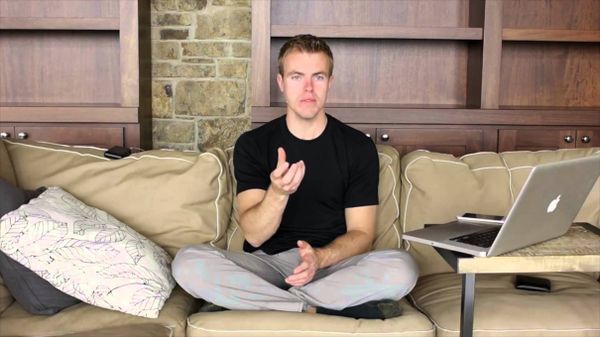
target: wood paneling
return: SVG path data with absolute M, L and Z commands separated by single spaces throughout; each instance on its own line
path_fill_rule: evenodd
M 269 86 L 272 80 L 269 69 L 271 61 L 271 40 L 270 36 L 271 20 L 270 22 L 271 12 L 270 1 L 252 1 L 252 8 L 252 64 L 251 76 L 252 86 L 252 105 L 257 106 L 268 106 L 270 103 L 270 93 Z M 277 54 L 274 61 L 277 62 Z
M 137 2 L 133 1 L 120 1 L 120 27 L 119 31 L 120 69 L 121 74 L 120 81 L 120 92 L 121 96 L 119 101 L 122 106 L 127 107 L 135 107 L 139 106 L 139 69 L 138 64 L 139 60 L 138 39 L 138 21 Z
M 504 27 L 509 28 L 530 28 L 553 29 L 582 30 L 600 30 L 600 1 L 596 0 L 502 0 L 504 8 L 502 18 Z
M 471 152 L 475 152 L 483 150 L 483 130 L 479 129 L 455 128 L 442 128 L 424 127 L 422 128 L 381 128 L 377 129 L 377 142 L 394 146 L 399 152 L 401 156 L 409 152 L 419 149 L 424 149 L 432 151 L 448 153 L 452 154 L 458 157 Z
M 600 107 L 600 44 L 578 43 L 536 43 L 504 42 L 502 50 L 502 58 L 500 84 L 500 106 L 563 107 Z
M 501 37 L 502 29 L 501 21 L 502 15 L 502 4 L 501 0 L 486 0 L 485 5 L 484 40 L 483 44 L 481 92 L 481 107 L 487 109 L 498 109 L 498 95 L 500 72 L 500 66 L 502 43 Z
M 338 103 L 399 104 L 438 105 L 466 106 L 466 72 L 468 49 L 467 43 L 462 41 L 393 40 L 356 40 L 334 39 L 328 41 L 335 56 L 334 81 L 327 101 L 333 104 Z M 272 44 L 271 79 L 276 77 L 276 56 L 284 40 L 280 39 L 273 39 Z M 278 89 L 276 83 L 271 80 L 271 101 L 277 103 L 283 103 L 284 99 Z
M 124 128 L 119 126 L 106 126 L 92 125 L 70 126 L 58 126 L 44 125 L 42 126 L 32 125 L 26 126 L 15 126 L 15 132 L 13 138 L 18 136 L 21 132 L 28 134 L 26 139 L 35 140 L 40 140 L 63 144 L 101 146 L 120 145 L 124 144 Z
M 285 113 L 285 103 L 275 82 L 278 50 L 287 38 L 300 33 L 311 33 L 325 38 L 331 46 L 335 58 L 334 81 L 326 109 L 331 115 L 364 131 L 389 132 L 389 143 L 402 152 L 423 148 L 455 154 L 484 150 L 546 149 L 582 146 L 580 132 L 593 134 L 588 144 L 596 144 L 600 118 L 600 0 L 370 0 L 323 1 L 263 0 L 253 2 L 253 73 L 252 81 L 254 100 L 251 120 L 259 125 Z M 573 143 L 563 143 L 566 135 L 573 136 Z
M 271 20 L 274 25 L 298 24 L 307 26 L 316 25 L 328 25 L 377 26 L 432 27 L 468 27 L 468 0 L 439 0 L 399 1 L 395 0 L 373 1 L 355 0 L 333 1 L 313 1 L 277 0 L 272 2 Z
M 119 18 L 119 0 L 0 0 L 0 17 L 25 18 Z
M 526 150 L 535 151 L 545 149 L 575 148 L 576 144 L 577 131 L 573 129 L 561 129 L 546 128 L 542 129 L 503 129 L 499 130 L 498 151 L 501 152 L 505 151 Z M 571 137 L 570 140 L 566 137 Z
M 18 132 L 25 132 L 30 139 L 70 144 L 111 146 L 116 145 L 151 148 L 151 80 L 150 47 L 150 1 L 133 0 L 0 0 L 0 121 L 4 127 L 13 129 L 12 136 L 18 138 Z
M 85 32 L 71 31 L 2 31 L 0 33 L 0 103 L 37 103 L 60 104 L 84 103 L 113 104 L 120 103 L 119 36 L 113 32 L 89 31 Z

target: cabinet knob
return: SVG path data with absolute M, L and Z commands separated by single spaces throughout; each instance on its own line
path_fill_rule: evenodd
M 5 139 L 10 137 L 10 133 L 6 132 L 0 132 L 0 139 Z
M 371 134 L 369 133 L 365 133 L 365 136 L 369 138 L 371 138 Z
M 566 143 L 571 143 L 575 140 L 574 139 L 571 135 L 568 135 L 563 138 Z
M 28 136 L 29 135 L 25 132 L 20 132 L 17 134 L 17 138 L 22 140 L 27 138 Z
M 592 138 L 588 136 L 584 136 L 581 138 L 581 142 L 584 143 L 590 143 L 591 139 Z
M 390 138 L 388 134 L 382 134 L 381 136 L 381 140 L 384 141 L 388 141 Z

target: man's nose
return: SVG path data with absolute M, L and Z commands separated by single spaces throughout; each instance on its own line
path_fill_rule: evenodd
M 307 79 L 305 82 L 304 87 L 305 91 L 311 91 L 313 90 L 313 86 L 312 79 Z

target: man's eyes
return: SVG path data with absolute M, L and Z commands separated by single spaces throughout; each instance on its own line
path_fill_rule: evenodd
M 324 75 L 320 74 L 316 75 L 313 76 L 313 77 L 315 80 L 322 81 L 326 79 L 326 77 Z M 299 80 L 303 77 L 301 75 L 295 74 L 290 76 L 290 79 L 295 80 Z

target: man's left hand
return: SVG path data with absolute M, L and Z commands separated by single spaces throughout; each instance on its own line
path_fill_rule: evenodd
M 319 268 L 319 258 L 315 249 L 310 244 L 305 241 L 299 240 L 297 243 L 298 247 L 298 251 L 300 258 L 300 264 L 293 270 L 293 274 L 289 276 L 285 279 L 286 283 L 296 287 L 302 286 L 310 282 Z

